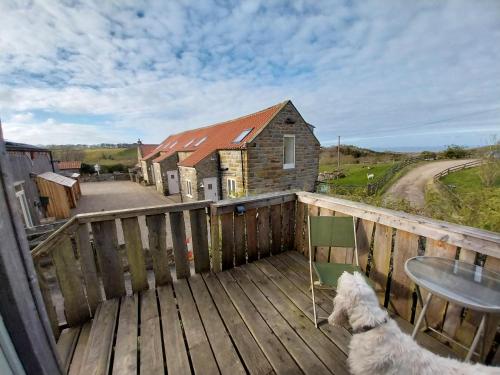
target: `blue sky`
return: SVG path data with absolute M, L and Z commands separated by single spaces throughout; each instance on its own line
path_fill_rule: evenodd
M 346 143 L 386 149 L 417 146 L 436 147 L 450 144 L 485 145 L 500 132 L 500 1 L 409 1 L 405 0 L 355 1 L 222 1 L 218 0 L 137 2 L 117 1 L 20 1 L 2 0 L 0 4 L 0 111 L 6 139 L 39 144 L 68 143 L 132 142 L 139 138 L 148 143 L 158 143 L 170 133 L 222 121 L 264 108 L 290 98 L 308 121 L 316 126 L 316 134 L 323 144 L 334 143 L 339 134 Z

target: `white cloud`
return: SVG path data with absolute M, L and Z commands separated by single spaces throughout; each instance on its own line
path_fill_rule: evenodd
M 477 1 L 408 2 L 403 0 L 373 1 L 351 4 L 329 0 L 312 2 L 256 1 L 222 5 L 212 0 L 202 1 L 193 6 L 178 2 L 88 2 L 65 6 L 54 0 L 46 0 L 32 3 L 0 2 L 0 108 L 10 116 L 10 130 L 16 125 L 15 137 L 37 130 L 37 125 L 48 132 L 72 132 L 77 139 L 81 128 L 90 143 L 113 136 L 114 142 L 135 140 L 139 136 L 148 142 L 160 141 L 170 132 L 220 121 L 266 107 L 288 98 L 292 99 L 307 120 L 317 126 L 317 133 L 323 142 L 341 136 L 353 139 L 378 130 L 383 138 L 392 129 L 500 106 L 498 99 L 500 82 L 500 3 L 496 1 Z M 458 121 L 435 125 L 447 131 L 426 139 L 414 128 L 403 129 L 397 133 L 406 138 L 414 134 L 414 141 L 446 143 Z M 51 125 L 37 115 L 30 119 L 30 127 L 19 128 L 18 114 L 40 112 L 64 115 L 68 119 Z M 481 129 L 499 115 L 500 111 L 476 118 L 459 128 Z M 110 122 L 90 122 L 88 116 L 108 116 Z

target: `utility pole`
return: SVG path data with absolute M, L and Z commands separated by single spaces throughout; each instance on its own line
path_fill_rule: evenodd
M 340 171 L 340 136 L 338 136 L 338 148 L 337 148 L 338 163 L 337 170 Z

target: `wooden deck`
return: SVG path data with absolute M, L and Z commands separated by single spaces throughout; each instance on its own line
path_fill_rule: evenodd
M 68 328 L 62 332 L 57 345 L 64 365 L 69 374 L 213 374 L 347 374 L 346 356 L 350 335 L 346 329 L 323 324 L 316 330 L 312 322 L 312 307 L 308 287 L 307 259 L 296 252 L 287 252 L 215 274 L 206 273 L 175 281 L 171 284 L 130 296 L 105 301 L 100 304 L 93 320 L 79 327 Z M 449 349 L 423 333 L 419 338 L 421 344 L 436 352 L 449 355 Z M 332 296 L 319 291 L 320 316 L 327 316 L 332 310 Z M 400 319 L 403 330 L 409 331 L 412 326 Z

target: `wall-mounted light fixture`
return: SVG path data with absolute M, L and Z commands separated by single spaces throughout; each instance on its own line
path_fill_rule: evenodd
M 235 214 L 240 216 L 244 214 L 246 211 L 246 210 L 245 206 L 241 205 L 237 205 L 236 207 L 235 205 Z

